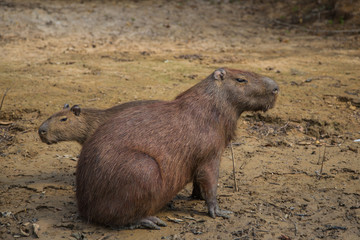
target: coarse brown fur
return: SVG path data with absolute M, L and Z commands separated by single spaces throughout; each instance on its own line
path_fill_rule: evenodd
M 142 223 L 156 213 L 193 179 L 198 182 L 202 195 L 207 203 L 210 216 L 224 216 L 223 211 L 218 208 L 216 195 L 220 157 L 224 149 L 235 135 L 237 119 L 243 111 L 265 111 L 274 106 L 279 86 L 272 80 L 254 73 L 224 68 L 217 70 L 208 77 L 191 88 L 177 96 L 175 100 L 168 102 L 160 102 L 135 107 L 125 110 L 99 127 L 83 146 L 78 163 L 76 175 L 76 194 L 80 215 L 88 221 L 108 225 L 124 225 Z
M 70 108 L 66 103 L 64 109 L 54 114 L 41 124 L 38 131 L 40 137 L 43 143 L 52 144 L 62 141 L 76 141 L 81 144 L 85 142 L 87 138 L 93 134 L 98 126 L 99 126 L 108 119 L 128 108 L 140 105 L 154 103 L 157 100 L 136 101 L 124 103 L 107 109 L 80 108 L 77 104 Z

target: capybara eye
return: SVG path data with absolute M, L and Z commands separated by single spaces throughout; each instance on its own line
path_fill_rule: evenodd
M 245 83 L 248 82 L 246 79 L 238 78 L 236 78 L 236 81 L 241 83 Z
M 59 120 L 62 122 L 67 121 L 67 117 L 63 117 Z

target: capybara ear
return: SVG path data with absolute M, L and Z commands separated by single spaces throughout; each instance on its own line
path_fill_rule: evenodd
M 221 68 L 217 69 L 214 73 L 214 78 L 217 80 L 224 80 L 226 73 L 225 69 Z
M 72 106 L 70 110 L 77 116 L 79 116 L 81 111 L 81 109 L 79 105 L 74 105 L 73 108 Z
M 66 105 L 65 103 L 63 109 L 66 109 L 70 107 L 69 104 L 66 103 Z

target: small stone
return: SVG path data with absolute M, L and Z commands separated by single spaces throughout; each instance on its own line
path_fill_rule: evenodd
M 38 238 L 39 238 L 39 234 L 40 226 L 38 224 L 34 223 L 33 224 L 33 229 L 34 235 Z

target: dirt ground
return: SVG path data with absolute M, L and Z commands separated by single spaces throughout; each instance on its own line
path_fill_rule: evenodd
M 96 1 L 13 1 L 0 1 L 0 97 L 4 99 L 0 112 L 0 238 L 7 239 L 139 239 L 360 239 L 360 165 L 359 161 L 360 137 L 360 57 L 359 16 L 337 15 L 330 19 L 326 15 L 310 21 L 305 7 L 292 8 L 281 1 Z M 245 113 L 238 120 L 237 139 L 233 143 L 238 191 L 234 192 L 231 152 L 228 148 L 222 156 L 218 193 L 219 206 L 234 212 L 230 219 L 209 218 L 204 201 L 190 200 L 191 185 L 187 186 L 158 216 L 169 225 L 159 230 L 117 230 L 85 223 L 78 217 L 75 198 L 75 169 L 81 146 L 74 142 L 64 142 L 52 145 L 42 144 L 37 133 L 38 126 L 66 103 L 87 107 L 104 108 L 136 99 L 158 99 L 169 100 L 207 76 L 216 69 L 223 66 L 253 71 L 271 77 L 279 84 L 281 91 L 276 107 L 266 113 Z M 351 1 L 356 9 L 360 9 L 359 1 Z

